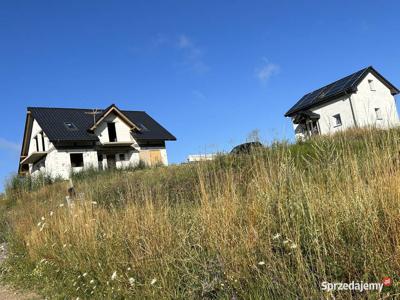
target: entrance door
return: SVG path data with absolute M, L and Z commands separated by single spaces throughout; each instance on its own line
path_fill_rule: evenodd
M 107 166 L 109 169 L 113 169 L 116 168 L 116 162 L 115 155 L 107 155 Z

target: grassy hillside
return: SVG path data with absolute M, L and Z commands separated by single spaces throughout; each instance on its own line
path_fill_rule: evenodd
M 1 229 L 8 229 L 11 257 L 2 272 L 7 280 L 28 287 L 34 287 L 50 298 L 139 299 L 280 299 L 313 298 L 360 299 L 368 296 L 374 299 L 399 292 L 400 250 L 400 130 L 382 131 L 372 130 L 350 132 L 294 145 L 276 143 L 264 151 L 242 156 L 222 156 L 213 162 L 124 172 L 90 173 L 75 179 L 75 185 L 80 198 L 72 209 L 65 206 L 67 183 L 60 182 L 31 191 L 20 189 L 8 190 L 6 198 L 0 203 Z M 323 292 L 320 288 L 321 282 L 349 282 L 353 281 L 380 282 L 385 275 L 394 278 L 393 287 L 385 287 L 382 293 L 336 292 Z

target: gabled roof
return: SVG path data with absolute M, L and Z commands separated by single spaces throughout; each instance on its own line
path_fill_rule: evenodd
M 286 112 L 285 117 L 292 117 L 298 112 L 303 110 L 307 110 L 311 108 L 333 100 L 344 95 L 353 93 L 357 91 L 357 86 L 365 77 L 370 72 L 389 88 L 392 94 L 394 95 L 399 93 L 399 90 L 374 69 L 371 65 L 370 67 L 365 68 L 343 78 L 338 80 L 312 92 L 305 95 L 291 108 Z
M 115 104 L 113 104 L 108 107 L 107 107 L 97 118 L 95 113 L 94 117 L 95 115 L 95 123 L 91 126 L 89 130 L 92 131 L 106 118 L 109 114 L 114 113 L 118 115 L 131 129 L 136 129 L 140 131 L 140 128 L 135 125 L 130 119 L 121 112 Z
M 90 129 L 101 117 L 105 110 L 96 110 L 99 114 L 93 118 L 93 109 L 59 108 L 37 107 L 28 107 L 28 112 L 38 123 L 49 139 L 51 141 L 98 141 L 98 137 Z M 130 123 L 139 129 L 132 131 L 132 136 L 138 140 L 177 140 L 174 136 L 152 118 L 145 111 L 120 111 Z M 74 128 L 68 128 L 65 123 L 72 123 Z

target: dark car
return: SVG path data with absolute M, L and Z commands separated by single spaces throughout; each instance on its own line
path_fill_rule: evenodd
M 233 154 L 248 154 L 252 152 L 254 150 L 263 148 L 263 145 L 259 142 L 247 142 L 249 143 L 244 143 L 236 146 L 232 149 L 230 153 Z

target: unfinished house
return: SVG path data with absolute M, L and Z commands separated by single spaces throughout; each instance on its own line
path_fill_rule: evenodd
M 91 109 L 28 107 L 27 113 L 19 167 L 19 174 L 29 174 L 34 176 L 41 173 L 48 175 L 53 178 L 61 178 L 68 179 L 71 173 L 80 171 L 89 168 L 101 169 L 110 168 L 124 168 L 137 165 L 141 161 L 151 166 L 159 164 L 168 165 L 165 141 L 176 141 L 175 137 L 145 112 L 121 110 L 114 104 L 103 110 Z

